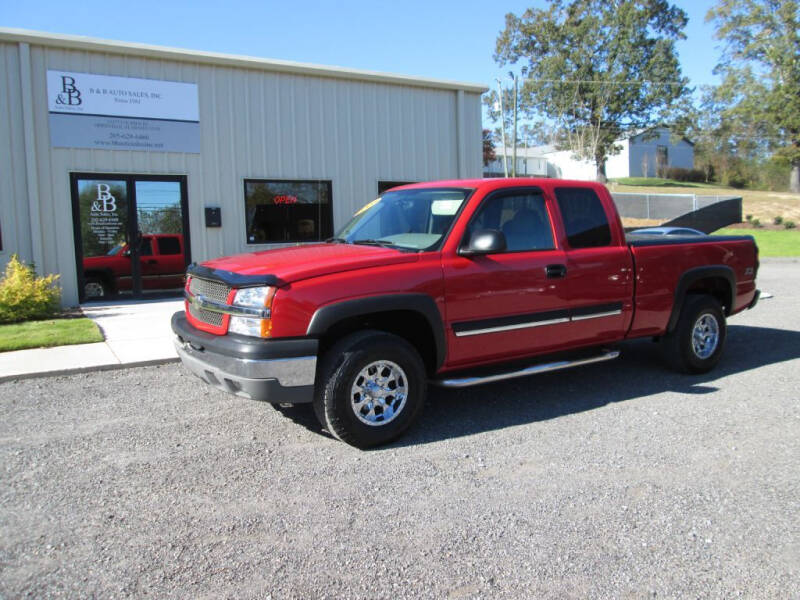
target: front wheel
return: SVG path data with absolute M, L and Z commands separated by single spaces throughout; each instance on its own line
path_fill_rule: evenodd
M 685 299 L 675 331 L 662 337 L 662 347 L 666 359 L 676 370 L 688 373 L 704 373 L 713 369 L 720 360 L 726 336 L 726 320 L 721 306 L 713 297 L 706 295 L 690 295 Z
M 323 358 L 314 403 L 314 410 L 323 427 L 338 439 L 356 447 L 363 448 L 385 444 L 399 437 L 414 421 L 425 401 L 427 382 L 425 367 L 416 349 L 401 337 L 378 331 L 362 331 L 347 336 L 330 348 Z
M 108 291 L 107 287 L 103 281 L 96 277 L 90 277 L 85 280 L 84 287 L 84 295 L 86 299 L 94 299 L 103 298 L 108 295 Z

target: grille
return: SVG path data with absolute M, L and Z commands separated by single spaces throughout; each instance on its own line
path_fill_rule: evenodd
M 190 281 L 189 289 L 191 293 L 195 295 L 200 294 L 214 301 L 226 303 L 231 287 L 221 282 L 192 277 Z M 192 316 L 200 321 L 219 328 L 223 322 L 224 315 L 220 313 L 199 309 L 189 302 L 189 311 Z
M 189 303 L 189 311 L 192 316 L 198 320 L 216 327 L 221 327 L 224 315 L 221 313 L 198 309 L 191 303 Z
M 190 281 L 190 292 L 195 295 L 200 294 L 210 299 L 218 302 L 225 303 L 232 288 L 225 283 L 198 278 L 193 276 Z

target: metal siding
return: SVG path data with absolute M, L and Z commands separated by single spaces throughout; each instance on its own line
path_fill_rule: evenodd
M 25 261 L 33 261 L 33 252 L 30 236 L 30 218 L 27 202 L 28 191 L 26 181 L 25 144 L 23 126 L 23 115 L 20 92 L 19 50 L 17 45 L 2 43 L 0 47 L 0 85 L 4 86 L 0 94 L 0 225 L 2 236 L 3 249 L 0 253 L 0 267 L 4 267 L 12 253 L 17 253 Z
M 376 195 L 378 180 L 420 181 L 458 177 L 456 91 L 266 71 L 88 51 L 31 46 L 35 135 L 40 197 L 39 204 L 44 242 L 44 271 L 61 273 L 65 304 L 77 302 L 76 276 L 69 181 L 70 172 L 110 172 L 187 176 L 192 259 L 200 261 L 221 255 L 267 248 L 245 244 L 243 182 L 245 178 L 322 179 L 332 180 L 334 228 L 341 227 L 353 212 Z M 46 71 L 52 69 L 198 83 L 201 134 L 201 154 L 50 148 L 46 94 Z M 21 140 L 18 56 L 17 44 L 2 44 L 1 79 L 5 84 L 4 102 L 9 108 L 0 119 L 3 164 L 11 166 L 12 176 L 0 178 L 4 247 L 30 256 L 30 225 L 27 219 L 24 154 L 20 154 Z M 480 94 L 465 92 L 462 125 L 466 177 L 481 176 Z M 205 229 L 203 206 L 221 206 L 223 228 Z

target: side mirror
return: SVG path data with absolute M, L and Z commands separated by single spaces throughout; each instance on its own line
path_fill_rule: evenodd
M 466 246 L 462 246 L 457 253 L 462 256 L 467 256 L 484 255 L 498 253 L 505 251 L 507 247 L 505 235 L 500 230 L 486 229 L 473 232 Z

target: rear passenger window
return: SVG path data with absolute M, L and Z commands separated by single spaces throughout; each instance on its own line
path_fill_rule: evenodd
M 157 239 L 158 246 L 160 255 L 177 255 L 181 254 L 180 243 L 179 239 L 176 237 L 162 237 Z
M 569 245 L 574 249 L 607 246 L 611 244 L 611 229 L 601 201 L 593 189 L 586 188 L 556 188 L 555 194 L 564 223 Z
M 554 248 L 552 232 L 543 196 L 539 193 L 505 194 L 490 198 L 482 204 L 468 229 L 468 240 L 474 231 L 488 229 L 502 231 L 506 238 L 507 252 L 541 250 Z

